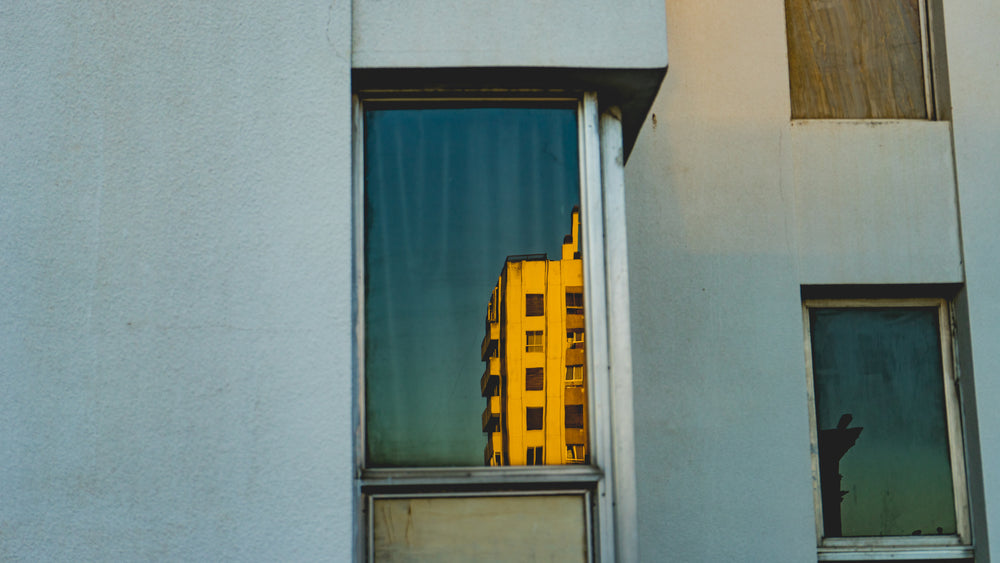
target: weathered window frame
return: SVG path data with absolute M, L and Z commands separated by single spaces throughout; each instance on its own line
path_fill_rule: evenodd
M 973 556 L 961 408 L 958 386 L 958 370 L 955 358 L 954 317 L 949 301 L 939 298 L 909 298 L 905 299 L 806 299 L 802 306 L 808 401 L 810 424 L 811 454 L 818 561 L 843 561 L 963 559 Z M 937 309 L 941 351 L 944 395 L 957 534 L 941 536 L 840 537 L 825 539 L 820 484 L 818 435 L 810 319 L 810 309 L 839 308 L 926 308 L 933 307 Z
M 354 334 L 355 346 L 355 506 L 360 516 L 355 532 L 356 560 L 373 560 L 371 506 L 377 498 L 468 496 L 580 494 L 586 498 L 589 561 L 638 561 L 627 262 L 624 203 L 624 168 L 621 112 L 617 107 L 599 108 L 596 92 L 505 92 L 494 90 L 486 92 L 360 92 L 353 97 Z M 581 235 L 584 254 L 584 286 L 585 329 L 588 336 L 587 372 L 591 390 L 588 394 L 590 457 L 589 465 L 476 467 L 365 468 L 364 247 L 364 106 L 366 102 L 434 103 L 469 100 L 515 102 L 574 100 L 577 104 L 582 216 Z

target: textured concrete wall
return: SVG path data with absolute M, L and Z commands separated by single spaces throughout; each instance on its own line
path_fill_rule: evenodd
M 726 1 L 709 3 L 666 2 L 671 67 L 626 168 L 626 183 L 631 293 L 640 556 L 645 562 L 668 556 L 676 561 L 807 561 L 815 558 L 812 490 L 794 214 L 794 187 L 790 180 L 788 82 L 782 5 Z
M 793 167 L 791 182 L 794 186 L 801 284 L 864 283 L 960 283 L 963 279 L 949 122 L 926 121 L 843 121 L 809 120 L 795 123 L 790 133 Z
M 168 6 L 56 1 L 0 9 L 0 246 L 0 558 L 16 560 L 337 560 L 350 550 L 355 517 L 351 497 L 351 264 L 350 87 L 352 9 L 349 3 L 245 2 Z M 943 123 L 790 124 L 782 3 L 666 1 L 666 25 L 655 1 L 530 4 L 545 15 L 527 23 L 517 17 L 528 3 L 357 1 L 353 10 L 356 65 L 362 67 L 491 65 L 650 68 L 665 63 L 665 50 L 651 49 L 669 31 L 672 67 L 627 167 L 640 554 L 643 560 L 724 561 L 808 561 L 815 551 L 799 288 L 801 284 L 959 282 L 965 257 L 969 334 L 984 465 L 980 481 L 987 498 L 1000 496 L 998 400 L 1000 285 L 996 263 L 998 89 L 998 8 L 983 0 L 949 4 L 946 17 L 954 114 L 954 169 L 948 156 L 949 128 Z M 979 502 L 979 538 L 1000 519 Z M 961 256 L 952 171 L 958 180 Z
M 325 560 L 341 558 L 351 543 L 351 425 L 350 6 L 348 2 L 245 2 L 172 4 L 83 2 L 9 3 L 1 9 L 0 104 L 0 482 L 0 560 Z
M 982 484 L 985 503 L 973 498 L 977 540 L 985 549 L 981 550 L 982 560 L 1000 561 L 1000 411 L 995 406 L 1000 403 L 1000 304 L 1000 264 L 997 247 L 1000 212 L 1000 134 L 1000 107 L 996 104 L 1000 93 L 1000 36 L 996 33 L 1000 22 L 1000 7 L 993 1 L 946 2 L 944 15 L 947 39 L 949 75 L 951 83 L 955 155 L 966 277 L 969 348 L 966 352 L 971 356 L 972 372 L 964 373 L 974 378 L 974 398 L 978 414 L 979 445 L 982 459 Z
M 961 282 L 962 276 L 949 124 L 924 122 L 791 122 L 783 3 L 749 3 L 735 0 L 707 3 L 666 0 L 671 67 L 626 168 L 633 347 L 640 546 L 642 560 L 655 560 L 666 553 L 680 561 L 815 561 L 816 549 L 800 292 L 801 284 L 888 284 Z
M 543 2 L 532 0 L 517 0 L 501 2 L 471 2 L 463 0 L 405 0 L 389 2 L 378 0 L 355 0 L 354 5 L 354 66 L 364 68 L 498 66 L 617 68 L 662 68 L 666 63 L 665 26 L 661 0 L 550 0 Z

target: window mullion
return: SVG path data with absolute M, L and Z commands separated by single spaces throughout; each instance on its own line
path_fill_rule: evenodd
M 584 218 L 582 222 L 585 280 L 585 332 L 588 336 L 587 373 L 591 374 L 590 413 L 601 413 L 597 424 L 591 424 L 592 459 L 605 473 L 607 479 L 598 483 L 597 510 L 600 517 L 597 521 L 597 552 L 601 561 L 615 561 L 615 547 L 613 519 L 613 491 L 609 485 L 613 480 L 613 460 L 611 448 L 610 423 L 607 416 L 610 412 L 608 356 L 607 345 L 604 238 L 601 226 L 604 217 L 600 153 L 599 120 L 596 94 L 588 93 L 582 98 L 580 115 L 581 171 L 581 206 Z

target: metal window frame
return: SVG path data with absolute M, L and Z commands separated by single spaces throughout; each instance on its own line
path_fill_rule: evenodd
M 818 561 L 857 561 L 915 559 L 956 559 L 972 557 L 973 552 L 962 424 L 961 403 L 958 386 L 951 304 L 943 298 L 908 298 L 904 299 L 819 299 L 803 300 L 802 309 L 811 448 L 811 459 Z M 818 450 L 818 435 L 809 310 L 831 308 L 930 308 L 937 309 L 942 367 L 942 375 L 952 481 L 957 534 L 945 536 L 901 536 L 824 538 Z
M 621 111 L 616 107 L 600 109 L 595 92 L 492 91 L 362 92 L 353 95 L 354 292 L 355 476 L 354 504 L 359 515 L 367 515 L 374 496 L 493 496 L 515 488 L 519 494 L 565 494 L 566 490 L 586 492 L 590 508 L 587 517 L 590 561 L 638 561 L 638 542 L 634 456 L 630 331 L 624 187 L 624 160 Z M 432 104 L 468 101 L 518 103 L 570 101 L 577 102 L 581 203 L 581 243 L 584 255 L 584 309 L 589 311 L 584 320 L 588 338 L 587 369 L 590 385 L 588 396 L 590 465 L 415 468 L 365 468 L 364 283 L 364 103 L 373 102 Z M 355 519 L 355 560 L 371 560 L 371 526 L 364 517 Z

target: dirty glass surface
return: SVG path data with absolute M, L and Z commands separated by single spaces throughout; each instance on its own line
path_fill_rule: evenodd
M 848 308 L 810 309 L 812 354 L 818 434 L 824 532 L 825 537 L 939 535 L 956 533 L 937 308 Z
M 375 561 L 424 561 L 464 563 L 472 561 L 507 562 L 543 561 L 584 562 L 588 560 L 586 505 L 586 496 L 566 494 L 541 496 L 427 497 L 375 499 L 373 503 L 373 553 Z
M 576 246 L 580 189 L 576 101 L 528 103 L 365 102 L 364 109 L 364 315 L 366 467 L 524 465 L 528 446 L 541 446 L 554 457 L 546 463 L 564 463 L 567 444 L 533 443 L 545 433 L 512 426 L 524 425 L 526 408 L 544 404 L 547 391 L 555 405 L 545 409 L 547 434 L 561 435 L 561 391 L 564 384 L 566 337 L 565 274 L 577 272 L 571 285 L 582 287 L 581 254 Z M 543 353 L 526 352 L 526 331 L 543 333 Z M 527 389 L 526 376 L 543 367 L 543 390 Z M 542 308 L 531 296 L 532 316 L 524 316 L 529 295 L 545 294 Z M 541 278 L 520 274 L 542 268 Z

